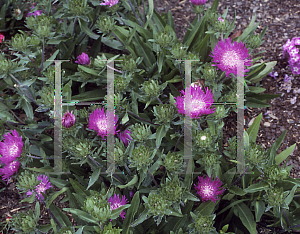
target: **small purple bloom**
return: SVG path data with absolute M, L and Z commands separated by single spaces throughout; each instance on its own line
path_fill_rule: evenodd
M 89 125 L 88 128 L 96 131 L 97 133 L 97 135 L 99 135 L 104 139 L 105 136 L 107 136 L 107 115 L 104 111 L 104 107 L 103 109 L 99 108 L 96 109 L 92 111 L 94 112 L 90 113 L 89 121 Z M 118 116 L 115 116 L 114 119 L 114 124 L 115 122 L 114 129 L 114 134 L 118 133 L 121 130 L 118 130 L 116 131 Z
M 289 50 L 294 47 L 294 42 L 289 39 L 288 40 L 286 43 L 286 44 L 283 45 L 283 59 L 285 56 L 285 52 Z
M 291 67 L 292 73 L 296 75 L 299 75 L 300 73 L 300 63 L 299 65 L 295 65 Z
M 67 112 L 63 115 L 62 120 L 62 124 L 65 128 L 69 128 L 73 126 L 75 122 L 75 115 L 73 113 L 73 109 L 70 114 L 69 110 L 67 110 Z
M 76 61 L 74 62 L 81 65 L 88 65 L 90 64 L 90 60 L 88 55 L 86 53 L 82 52 L 82 54 L 78 56 Z
M 203 202 L 206 201 L 210 200 L 215 202 L 219 199 L 218 198 L 217 196 L 222 194 L 224 190 L 225 189 L 220 187 L 223 183 L 217 177 L 215 181 L 211 181 L 211 177 L 207 176 L 204 180 L 204 177 L 200 177 L 198 176 L 199 181 L 197 185 L 194 184 L 196 190 L 198 194 L 201 198 Z
M 44 12 L 42 10 L 38 10 L 31 13 L 29 13 L 28 12 L 27 17 L 34 16 L 35 17 L 40 15 Z M 33 7 L 32 5 L 31 10 L 34 9 L 34 5 Z
M 224 22 L 224 19 L 221 18 L 221 16 L 217 19 L 220 21 Z
M 0 157 L 0 162 L 5 164 L 9 163 L 13 161 L 17 158 L 21 156 L 23 146 L 22 137 L 22 135 L 20 138 L 18 133 L 16 130 L 12 130 L 11 133 L 6 133 L 4 136 L 4 142 L 0 142 L 0 155 L 1 153 L 2 157 Z
M 237 42 L 235 41 L 232 45 L 231 40 L 231 38 L 227 38 L 227 39 L 219 41 L 219 43 L 215 45 L 214 50 L 210 56 L 213 58 L 213 62 L 217 64 L 212 64 L 212 66 L 217 66 L 218 68 L 226 73 L 226 78 L 231 73 L 232 73 L 237 76 L 238 69 L 238 65 L 242 64 L 243 65 L 242 70 L 243 68 L 245 73 L 246 72 L 250 71 L 249 69 L 245 69 L 245 66 L 251 66 L 252 59 L 246 59 L 250 56 L 246 47 L 246 43 L 244 47 L 243 42 Z
M 106 5 L 110 7 L 112 7 L 112 6 L 117 4 L 119 1 L 120 0 L 104 0 L 104 2 L 99 5 Z
M 120 131 L 118 135 L 120 139 L 121 139 L 125 146 L 129 146 L 128 145 L 130 141 L 131 139 L 132 141 L 131 135 L 130 137 L 131 131 L 127 129 L 125 131 L 121 132 Z
M 205 4 L 207 0 L 191 0 L 191 3 L 195 5 L 204 5 Z
M 130 197 L 132 198 L 134 196 L 134 192 L 132 191 L 130 191 Z
M 300 45 L 300 37 L 296 37 L 292 39 L 292 43 L 295 45 Z
M 52 187 L 49 181 L 47 176 L 45 175 L 38 175 L 37 178 L 38 181 L 42 181 L 36 186 L 36 190 L 38 194 L 38 196 L 36 193 L 36 196 L 40 202 L 40 196 L 42 200 L 43 198 L 44 200 L 44 198 L 42 194 L 43 193 L 45 193 L 47 189 L 50 189 L 48 188 Z M 28 190 L 27 195 L 27 196 L 31 196 L 34 191 L 32 191 Z
M 0 175 L 2 175 L 2 180 L 7 181 L 7 185 L 9 182 L 9 180 L 11 176 L 17 172 L 21 164 L 19 161 L 12 161 L 12 162 L 5 164 L 3 168 L 0 168 Z
M 214 113 L 215 107 L 214 109 L 210 109 L 210 108 L 214 101 L 213 96 L 210 89 L 206 88 L 206 94 L 199 85 L 195 87 L 191 87 L 191 96 L 192 94 L 191 103 L 191 119 L 198 118 L 202 115 L 206 115 Z M 186 91 L 182 90 L 180 92 L 184 95 L 176 97 L 176 105 L 180 114 L 185 114 L 185 92 Z
M 293 104 L 297 103 L 296 102 L 297 96 L 294 96 L 291 100 L 290 98 L 290 103 Z
M 284 82 L 287 83 L 288 83 L 292 80 L 291 79 L 286 73 L 285 75 Z
M 294 66 L 295 65 L 300 64 L 300 55 L 298 54 L 294 55 L 296 56 L 290 57 L 289 62 L 290 66 Z
M 270 76 L 274 78 L 275 80 L 278 75 L 278 73 L 273 71 L 272 72 L 268 74 Z
M 114 196 L 110 197 L 108 200 L 108 202 L 112 203 L 110 205 L 110 210 L 114 210 L 124 205 L 126 205 L 126 204 L 128 201 L 125 196 L 125 195 L 122 196 L 122 200 L 120 202 L 119 194 L 114 194 Z M 122 221 L 125 217 L 126 212 L 124 211 L 123 210 L 120 214 L 120 215 L 122 219 Z M 110 221 L 112 221 L 111 219 Z
M 269 115 L 271 112 L 269 109 L 265 114 L 265 115 Z

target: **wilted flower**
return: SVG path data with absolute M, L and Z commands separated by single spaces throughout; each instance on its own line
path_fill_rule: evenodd
M 200 196 L 202 200 L 202 201 L 206 201 L 210 200 L 215 202 L 219 199 L 218 198 L 217 196 L 222 194 L 224 190 L 222 187 L 220 191 L 220 186 L 223 184 L 217 177 L 215 181 L 211 181 L 211 177 L 207 176 L 205 180 L 203 177 L 198 177 L 199 181 L 197 185 L 194 184 L 195 188 L 197 192 Z
M 28 12 L 27 17 L 34 16 L 35 17 L 41 15 L 43 11 L 42 10 L 38 10 L 31 13 L 29 13 Z M 31 9 L 34 9 L 34 6 L 32 6 Z
M 0 162 L 5 164 L 9 163 L 13 161 L 21 155 L 23 146 L 22 137 L 22 135 L 20 138 L 18 133 L 16 130 L 12 130 L 11 133 L 6 133 L 4 136 L 4 142 L 0 142 L 0 154 L 3 156 L 0 158 Z
M 5 167 L 1 168 L 0 169 L 0 175 L 2 175 L 2 180 L 7 181 L 7 185 L 8 183 L 10 178 L 13 174 L 17 172 L 21 164 L 19 161 L 13 161 L 9 163 L 3 166 Z
M 121 139 L 125 146 L 127 146 L 129 143 L 131 139 L 132 141 L 131 135 L 130 137 L 131 131 L 127 129 L 125 131 L 121 132 L 120 131 L 118 135 L 120 139 Z
M 128 202 L 124 194 L 122 197 L 122 199 L 120 202 L 119 194 L 114 194 L 114 196 L 110 197 L 107 201 L 111 203 L 110 208 L 112 210 L 114 210 L 120 207 L 121 206 L 126 205 L 127 201 Z M 124 211 L 123 210 L 120 214 L 121 218 L 124 219 L 125 217 L 126 212 Z M 111 219 L 110 221 L 112 221 Z
M 199 118 L 201 115 L 206 114 L 206 115 L 214 113 L 214 109 L 210 109 L 210 108 L 214 101 L 213 96 L 210 89 L 206 88 L 206 95 L 205 93 L 200 86 L 195 86 L 197 87 L 191 87 L 191 96 L 192 94 L 191 103 L 191 118 Z M 176 105 L 180 114 L 185 114 L 185 92 L 186 91 L 182 90 L 180 92 L 184 95 L 182 96 L 178 96 L 176 99 Z
M 4 40 L 4 35 L 0 33 L 0 43 L 2 43 L 3 38 Z
M 97 133 L 97 135 L 99 135 L 104 139 L 105 136 L 107 136 L 107 115 L 104 111 L 104 107 L 103 109 L 99 108 L 96 109 L 92 111 L 94 112 L 90 113 L 89 120 L 89 124 L 88 128 L 96 131 Z M 116 134 L 116 131 L 117 116 L 115 116 L 114 119 L 115 124 L 114 127 L 114 134 Z M 118 133 L 119 131 L 119 130 L 117 131 Z
M 47 176 L 45 175 L 38 175 L 37 177 L 38 181 L 41 181 L 41 183 L 36 186 L 36 190 L 38 194 L 36 194 L 36 198 L 37 197 L 39 201 L 41 197 L 41 199 L 45 199 L 44 198 L 42 194 L 43 193 L 45 193 L 47 189 L 50 189 L 48 188 L 52 187 L 49 181 Z M 31 196 L 34 191 L 32 191 L 28 190 L 27 195 L 27 196 Z
M 70 114 L 69 110 L 67 110 L 67 112 L 63 115 L 62 120 L 62 124 L 65 128 L 69 128 L 73 126 L 75 122 L 75 115 L 73 113 L 73 109 Z
M 231 38 L 227 38 L 227 39 L 219 41 L 219 46 L 215 46 L 214 50 L 210 56 L 213 57 L 213 62 L 217 64 L 212 64 L 212 66 L 216 66 L 220 69 L 226 73 L 226 77 L 231 73 L 232 73 L 237 76 L 237 70 L 238 66 L 240 63 L 244 63 L 243 65 L 244 72 L 247 72 L 251 70 L 247 69 L 244 68 L 246 66 L 251 66 L 251 59 L 246 59 L 250 56 L 246 47 L 246 45 L 244 46 L 243 42 L 237 42 L 231 43 Z
M 76 61 L 74 62 L 81 65 L 88 65 L 90 64 L 90 60 L 88 55 L 86 53 L 82 52 L 82 54 L 78 56 Z
M 204 5 L 205 4 L 207 0 L 191 0 L 191 3 L 195 5 Z
M 104 3 L 99 4 L 102 5 L 106 5 L 110 7 L 112 7 L 112 6 L 117 4 L 119 1 L 120 0 L 104 0 Z

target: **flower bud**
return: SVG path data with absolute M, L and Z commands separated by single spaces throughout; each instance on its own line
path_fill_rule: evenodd
M 200 148 L 207 148 L 211 146 L 213 142 L 214 138 L 212 137 L 210 132 L 209 129 L 205 129 L 204 131 L 197 131 L 197 136 L 196 134 L 195 141 L 196 145 Z
M 247 46 L 253 49 L 255 49 L 259 47 L 261 45 L 262 41 L 260 37 L 260 35 L 252 35 L 248 40 Z
M 34 232 L 36 229 L 37 224 L 36 220 L 32 211 L 30 209 L 29 214 L 23 212 L 13 215 L 11 221 L 11 225 L 13 226 L 13 230 L 20 232 L 29 233 L 34 233 Z
M 151 191 L 148 197 L 147 202 L 144 203 L 145 207 L 151 215 L 158 216 L 162 216 L 166 214 L 166 210 L 170 207 L 171 203 L 170 201 L 167 201 L 165 196 L 161 193 L 157 193 L 153 191 Z
M 200 214 L 202 213 L 198 212 L 197 211 L 195 215 L 193 212 L 190 212 L 191 216 L 194 221 L 194 223 L 188 225 L 188 228 L 192 230 L 196 233 L 215 233 L 216 231 L 214 227 L 213 226 L 216 215 L 214 214 L 210 215 L 206 215 L 206 216 Z
M 156 36 L 155 41 L 158 44 L 162 47 L 165 48 L 171 45 L 174 40 L 175 40 L 176 36 L 176 35 L 173 30 L 168 24 L 165 29 Z
M 99 222 L 103 223 L 110 219 L 111 212 L 110 205 L 107 200 L 105 194 L 104 190 L 102 190 L 101 193 L 94 191 L 93 190 L 94 194 L 88 197 L 87 198 L 84 202 L 84 206 L 83 209 L 89 213 L 91 215 L 96 218 Z
M 208 22 L 210 25 L 214 25 L 216 21 L 218 18 L 217 11 L 214 11 L 210 9 L 208 9 L 206 13 L 206 18 Z
M 265 150 L 261 145 L 257 145 L 256 143 L 252 142 L 250 144 L 249 151 L 246 151 L 246 163 L 248 163 L 248 162 L 252 165 L 258 166 L 261 167 L 261 165 L 266 164 L 268 161 L 268 156 Z
M 173 180 L 166 178 L 166 182 L 165 184 L 161 184 L 161 191 L 163 196 L 168 200 L 174 202 L 181 200 L 183 189 L 180 181 L 178 177 L 179 176 L 176 176 L 171 179 Z
M 131 56 L 133 55 L 124 55 L 122 56 L 122 60 L 120 64 L 120 65 L 123 71 L 130 73 L 134 72 L 137 67 L 137 63 L 133 57 Z
M 117 94 L 121 93 L 125 93 L 128 85 L 129 84 L 129 80 L 128 82 L 127 79 L 121 76 L 116 76 L 115 80 L 114 89 L 115 87 L 115 92 L 119 93 Z
M 204 6 L 202 5 L 194 5 L 193 8 L 193 10 L 195 13 L 200 15 L 204 10 Z M 193 0 L 195 1 L 197 0 Z
M 124 145 L 123 142 L 116 138 L 116 142 L 114 151 L 115 163 L 119 165 L 124 166 L 125 162 L 125 152 L 126 150 Z
M 270 187 L 266 192 L 266 194 L 264 196 L 268 204 L 267 210 L 273 207 L 279 207 L 284 201 L 286 196 L 289 192 L 287 190 L 287 193 L 284 192 L 282 186 L 281 188 L 275 187 Z
M 228 147 L 225 148 L 229 151 L 229 155 L 228 155 L 226 150 L 224 153 L 231 158 L 236 157 L 237 153 L 237 143 L 236 136 L 233 137 L 228 140 Z
M 91 63 L 89 57 L 86 53 L 82 52 L 82 54 L 78 56 L 75 62 L 76 63 L 82 65 L 89 65 Z
M 217 119 L 222 119 L 227 117 L 227 111 L 225 109 L 224 105 L 217 105 L 214 113 L 211 115 L 214 119 L 219 120 Z
M 21 13 L 21 10 L 18 8 L 14 10 L 15 15 L 17 16 L 21 15 L 22 11 Z
M 211 63 L 206 63 L 202 69 L 202 72 L 205 80 L 212 81 L 214 81 L 217 77 L 218 76 L 216 67 L 215 66 L 211 66 Z
M 175 152 L 171 152 L 169 151 L 167 155 L 162 155 L 162 160 L 163 158 L 164 165 L 166 168 L 166 170 L 172 173 L 177 172 L 182 172 L 183 170 L 183 157 L 182 155 Z
M 33 173 L 26 170 L 27 171 L 21 172 L 21 173 L 18 177 L 18 181 L 17 185 L 18 189 L 26 191 L 31 190 L 33 190 L 39 183 L 39 182 L 36 175 Z
M 174 58 L 178 60 L 183 60 L 187 54 L 187 48 L 181 43 L 177 43 L 173 45 L 172 48 L 171 52 Z
M 27 44 L 26 40 L 28 37 L 23 34 L 16 33 L 18 34 L 14 34 L 16 35 L 12 37 L 11 41 L 11 45 L 14 50 L 19 51 L 23 51 L 27 48 Z
M 107 225 L 105 225 L 103 231 L 97 233 L 104 234 L 121 234 L 122 231 L 123 230 L 115 227 L 112 227 L 112 223 L 111 222 Z
M 59 234 L 75 234 L 74 230 L 70 227 L 64 227 L 60 229 L 58 233 Z
M 201 158 L 196 162 L 199 163 L 201 165 L 205 166 L 205 168 L 210 168 L 214 166 L 215 164 L 219 163 L 220 155 L 215 151 L 213 152 L 205 153 L 201 155 Z
M 100 56 L 96 56 L 98 57 L 94 60 L 94 65 L 95 69 L 97 69 L 101 70 L 107 67 L 107 64 L 108 62 L 106 57 L 103 53 L 100 58 Z
M 227 19 L 223 19 L 220 17 L 216 20 L 215 21 L 213 25 L 215 31 L 222 33 L 226 32 L 228 30 L 229 24 Z
M 146 147 L 143 145 L 139 145 L 139 146 L 133 149 L 129 158 L 129 161 L 132 163 L 128 166 L 131 168 L 136 167 L 138 171 L 139 170 L 143 168 L 148 167 L 153 161 L 152 156 L 153 152 L 149 149 L 151 148 Z
M 12 70 L 18 66 L 17 63 L 13 62 L 9 59 L 7 59 L 3 56 L 5 55 L 0 55 L 0 78 L 6 77 Z
M 176 112 L 176 108 L 173 105 L 169 104 L 161 104 L 158 106 L 154 106 L 153 109 L 154 110 L 153 112 L 158 122 L 166 124 L 169 124 L 171 120 L 175 117 Z
M 148 139 L 148 138 L 152 133 L 150 129 L 150 126 L 147 126 L 143 124 L 139 124 L 137 123 L 132 127 L 131 128 L 131 136 L 133 140 L 137 141 L 142 142 Z
M 108 34 L 109 32 L 113 30 L 115 23 L 114 19 L 111 17 L 101 16 L 97 21 L 96 26 L 97 24 L 98 29 L 104 34 Z
M 158 97 L 160 94 L 162 90 L 162 89 L 157 80 L 147 80 L 149 81 L 145 81 L 142 85 L 142 86 L 141 90 L 149 97 Z
M 289 175 L 289 171 L 288 171 L 285 169 L 281 169 L 278 167 L 279 166 L 275 164 L 265 170 L 264 177 L 267 182 L 271 185 L 275 185 L 278 181 L 286 179 Z
M 37 92 L 37 95 L 41 97 L 40 99 L 37 99 L 37 103 L 40 105 L 43 105 L 48 108 L 52 109 L 54 106 L 54 102 L 53 104 L 54 98 L 54 84 L 50 84 L 49 86 L 43 86 L 42 89 Z
M 70 114 L 69 110 L 67 110 L 67 113 L 66 111 L 62 118 L 62 123 L 63 127 L 68 128 L 72 127 L 74 125 L 75 121 L 75 115 L 73 113 L 73 109 Z
M 89 154 L 90 156 L 91 150 L 91 143 L 88 139 L 84 139 L 79 141 L 78 141 L 76 145 L 74 145 L 72 149 L 72 154 L 76 157 L 74 158 L 81 159 L 85 159 Z
M 87 1 L 77 0 L 69 0 L 68 2 L 68 6 L 70 14 L 77 16 L 86 15 L 89 11 L 87 3 Z

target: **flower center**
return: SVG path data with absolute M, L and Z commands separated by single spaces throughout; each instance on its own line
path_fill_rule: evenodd
M 213 195 L 213 188 L 209 185 L 204 185 L 203 188 L 203 193 L 205 196 L 209 196 Z
M 99 130 L 99 132 L 106 132 L 107 128 L 106 124 L 106 120 L 100 120 L 97 122 L 97 126 Z
M 222 62 L 225 66 L 230 68 L 232 69 L 236 67 L 237 67 L 239 60 L 240 62 L 240 58 L 239 54 L 234 51 L 230 50 L 231 51 L 227 51 L 223 54 L 222 58 Z
M 193 113 L 194 112 L 196 112 L 202 109 L 206 106 L 206 104 L 201 98 L 199 99 L 192 99 L 192 103 L 191 104 L 193 105 L 191 105 Z
M 11 156 L 15 156 L 16 155 L 18 151 L 18 147 L 16 143 L 14 143 L 10 148 L 10 154 Z

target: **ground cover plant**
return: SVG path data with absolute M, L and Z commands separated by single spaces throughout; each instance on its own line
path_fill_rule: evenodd
M 3 226 L 3 231 L 28 233 L 256 233 L 256 222 L 264 219 L 270 227 L 283 231 L 299 230 L 299 180 L 288 177 L 292 166 L 278 167 L 294 150 L 295 144 L 275 155 L 284 138 L 286 130 L 267 151 L 255 143 L 262 115 L 259 115 L 243 135 L 245 146 L 245 168 L 242 174 L 237 174 L 237 137 L 231 138 L 225 151 L 222 146 L 224 119 L 232 111 L 237 112 L 237 77 L 245 75 L 245 106 L 255 108 L 268 106 L 267 101 L 279 95 L 261 94 L 265 90 L 256 83 L 270 73 L 277 62 L 258 63 L 259 57 L 251 52 L 262 44 L 266 28 L 258 35 L 254 33 L 257 27 L 254 16 L 248 28 L 239 37 L 228 37 L 234 28 L 234 22 L 228 22 L 226 18 L 227 12 L 219 16 L 216 10 L 220 1 L 214 1 L 208 10 L 202 5 L 207 1 L 191 1 L 197 14 L 182 42 L 177 39 L 174 29 L 174 20 L 170 13 L 160 15 L 156 12 L 152 1 L 45 1 L 35 3 L 6 1 L 1 10 L 1 48 L 7 53 L 2 53 L 0 62 L 1 92 L 1 130 L 2 140 L 0 144 L 2 182 L 7 186 L 15 177 L 18 190 L 26 195 L 22 202 L 34 203 L 34 210 L 14 214 Z M 62 106 L 62 170 L 59 174 L 55 169 L 55 137 L 54 133 L 55 117 L 54 99 L 57 69 L 52 60 L 65 60 L 61 64 L 62 103 L 69 103 Z M 114 70 L 114 109 L 109 111 L 109 103 L 112 98 L 107 94 L 112 85 L 109 81 L 109 73 Z M 109 135 L 115 136 L 113 165 L 108 164 Z M 62 210 L 53 203 L 61 194 L 69 205 Z M 184 140 L 187 134 L 183 126 L 188 123 L 192 126 L 190 146 Z M 48 224 L 39 224 L 42 211 L 50 213 L 51 219 Z M 7 25 L 6 17 L 19 24 L 18 32 L 6 30 L 16 25 Z M 27 116 L 23 122 L 14 112 L 23 112 Z M 186 158 L 186 148 L 192 148 L 191 159 Z M 72 224 L 66 214 L 71 214 L 74 220 Z M 111 118 L 115 124 L 114 128 L 108 124 Z M 291 61 L 294 68 L 297 61 Z M 188 98 L 190 107 L 186 107 Z

